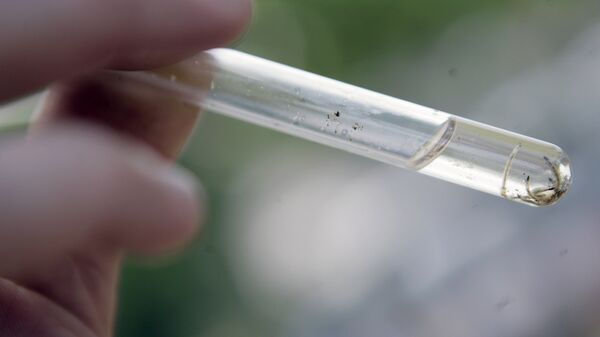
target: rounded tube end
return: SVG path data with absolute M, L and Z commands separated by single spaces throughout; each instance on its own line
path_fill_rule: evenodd
M 551 176 L 547 179 L 552 184 L 546 188 L 535 190 L 532 191 L 533 199 L 537 206 L 546 206 L 553 205 L 566 195 L 572 184 L 572 180 L 571 163 L 569 158 L 562 149 L 557 148 L 557 154 L 555 158 L 545 157 L 544 158 L 551 170 Z
M 553 144 L 549 151 L 545 151 L 544 155 L 534 161 L 530 153 L 527 149 L 523 149 L 513 158 L 517 162 L 521 161 L 520 165 L 514 165 L 525 169 L 521 172 L 526 172 L 523 179 L 522 192 L 507 196 L 508 197 L 527 204 L 540 207 L 553 205 L 559 201 L 568 191 L 572 183 L 571 163 L 568 157 L 563 150 Z M 528 160 L 528 165 L 524 165 L 525 160 Z M 535 167 L 535 171 L 530 169 Z

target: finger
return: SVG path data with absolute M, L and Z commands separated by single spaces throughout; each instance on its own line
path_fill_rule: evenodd
M 93 0 L 89 1 L 69 0 L 7 0 L 0 5 L 0 21 L 2 25 L 0 32 L 0 44 L 2 48 L 0 55 L 0 72 L 5 80 L 0 83 L 0 102 L 41 87 L 52 81 L 70 76 L 95 67 L 107 65 L 133 67 L 172 61 L 174 57 L 185 55 L 193 51 L 220 45 L 232 39 L 243 29 L 250 15 L 251 0 L 175 0 L 171 1 L 153 0 Z
M 199 114 L 199 108 L 178 95 L 147 84 L 138 82 L 115 73 L 100 71 L 69 81 L 54 86 L 47 97 L 43 106 L 33 124 L 33 132 L 53 123 L 75 119 L 81 119 L 95 124 L 104 126 L 116 131 L 144 142 L 152 147 L 168 159 L 175 159 L 183 148 L 189 136 L 192 132 Z
M 46 129 L 25 142 L 16 140 L 0 148 L 0 215 L 0 256 L 16 257 L 0 264 L 0 276 L 18 279 L 25 270 L 42 270 L 65 255 L 85 248 L 104 244 L 139 253 L 148 253 L 173 249 L 189 240 L 196 231 L 199 215 L 198 205 L 192 177 L 172 168 L 145 147 L 107 131 L 85 125 L 68 125 Z

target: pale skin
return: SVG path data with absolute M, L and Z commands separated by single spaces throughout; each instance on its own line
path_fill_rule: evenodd
M 113 336 L 116 291 L 121 261 L 125 254 L 148 255 L 171 253 L 190 241 L 196 233 L 204 213 L 195 178 L 172 164 L 187 140 L 198 114 L 196 110 L 166 101 L 154 104 L 133 100 L 125 104 L 111 87 L 96 83 L 91 72 L 99 68 L 141 69 L 169 64 L 201 50 L 225 44 L 235 38 L 247 25 L 251 10 L 250 0 L 5 0 L 0 5 L 0 75 L 0 102 L 6 102 L 45 87 L 50 87 L 50 91 L 28 135 L 0 137 L 0 336 L 103 337 Z

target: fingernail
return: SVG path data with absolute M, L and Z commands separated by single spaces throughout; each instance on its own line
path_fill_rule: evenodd
M 196 196 L 203 192 L 203 188 L 199 184 L 196 178 L 188 171 L 179 167 L 175 166 L 170 168 L 168 173 L 163 175 L 162 177 L 165 181 L 167 183 L 178 190 L 190 196 Z
M 196 232 L 197 225 L 205 222 L 206 218 L 206 203 L 207 195 L 203 187 L 192 173 L 181 167 L 171 167 L 167 175 L 162 176 L 166 183 L 179 193 L 172 196 L 172 200 L 177 206 L 177 216 L 180 220 L 179 223 L 187 223 L 191 225 L 190 231 Z
M 194 174 L 186 169 L 179 166 L 172 167 L 168 178 L 173 186 L 185 193 L 191 198 L 199 209 L 198 210 L 202 218 L 206 216 L 206 206 L 209 198 L 206 190 L 202 183 L 196 178 Z

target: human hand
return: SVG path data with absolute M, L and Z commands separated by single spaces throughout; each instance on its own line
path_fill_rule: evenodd
M 0 72 L 3 76 L 0 86 L 0 102 L 9 100 L 55 82 L 39 114 L 33 132 L 27 137 L 4 137 L 0 143 L 0 336 L 100 337 L 112 335 L 116 288 L 120 261 L 124 253 L 151 254 L 174 250 L 190 239 L 201 216 L 192 177 L 173 167 L 167 162 L 176 157 L 192 129 L 198 113 L 195 109 L 163 96 L 152 102 L 143 100 L 149 96 L 142 93 L 127 99 L 119 96 L 119 91 L 89 73 L 103 67 L 134 69 L 166 64 L 203 49 L 219 45 L 235 37 L 246 25 L 250 12 L 250 0 L 96 0 L 86 1 L 64 0 L 9 0 L 0 4 L 0 47 Z

